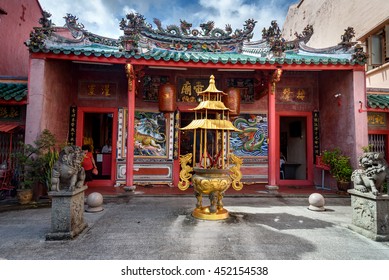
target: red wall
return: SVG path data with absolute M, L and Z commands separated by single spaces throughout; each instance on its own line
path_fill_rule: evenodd
M 72 94 L 73 88 L 72 63 L 65 61 L 60 61 L 48 60 L 46 63 L 45 73 L 46 72 L 44 91 L 43 108 L 44 108 L 42 118 L 42 127 L 48 129 L 56 135 L 57 139 L 60 143 L 66 143 L 69 124 L 69 113 L 72 102 Z
M 0 76 L 27 77 L 28 75 L 28 61 L 29 54 L 28 49 L 24 44 L 25 41 L 29 39 L 29 35 L 33 28 L 34 27 L 39 26 L 39 18 L 41 18 L 41 8 L 37 0 L 0 0 L 0 8 L 6 12 L 6 15 L 0 15 L 0 40 L 1 44 L 0 59 Z

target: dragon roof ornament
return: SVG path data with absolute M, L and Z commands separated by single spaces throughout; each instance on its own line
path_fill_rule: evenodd
M 200 24 L 200 27 L 192 29 L 192 24 L 184 20 L 180 20 L 180 25 L 169 25 L 164 28 L 159 19 L 155 18 L 153 21 L 157 28 L 153 29 L 152 25 L 146 22 L 143 15 L 136 13 L 129 13 L 120 23 L 120 27 L 124 32 L 124 36 L 120 37 L 126 51 L 142 52 L 142 48 L 150 49 L 150 46 L 163 49 L 174 49 L 178 51 L 202 51 L 225 52 L 239 52 L 244 41 L 249 41 L 254 37 L 252 33 L 257 21 L 250 19 L 246 20 L 243 29 L 232 30 L 231 25 L 227 24 L 225 29 L 215 28 L 214 22 L 210 21 Z
M 101 44 L 109 46 L 117 47 L 121 46 L 119 40 L 97 35 L 90 32 L 84 29 L 84 25 L 83 24 L 78 22 L 78 18 L 75 16 L 71 14 L 67 13 L 67 14 L 64 18 L 66 22 L 65 25 L 70 31 L 73 37 L 77 40 L 82 41 L 87 39 L 89 42 L 94 43 Z

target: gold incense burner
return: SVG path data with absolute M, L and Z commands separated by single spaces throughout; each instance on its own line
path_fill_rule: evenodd
M 202 100 L 196 108 L 192 109 L 195 113 L 195 119 L 187 126 L 180 130 L 193 130 L 193 153 L 180 156 L 181 171 L 180 172 L 180 181 L 178 185 L 180 190 L 186 190 L 192 183 L 197 200 L 196 207 L 192 213 L 194 217 L 207 220 L 219 220 L 228 218 L 228 211 L 224 208 L 222 200 L 225 192 L 231 185 L 236 190 L 241 190 L 243 186 L 241 181 L 242 175 L 240 169 L 242 163 L 241 159 L 229 151 L 229 133 L 233 131 L 241 131 L 233 126 L 229 119 L 229 109 L 224 104 L 222 100 L 223 96 L 228 94 L 216 89 L 214 77 L 212 74 L 208 88 L 204 91 L 198 93 Z M 207 195 L 210 200 L 210 206 L 203 206 L 203 195 Z

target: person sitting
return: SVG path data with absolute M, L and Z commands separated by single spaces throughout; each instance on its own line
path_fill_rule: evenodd
M 286 159 L 285 157 L 281 152 L 280 157 L 280 173 L 281 179 L 284 179 L 285 175 L 285 167 Z
M 101 152 L 104 153 L 111 153 L 112 151 L 111 141 L 109 138 L 106 142 L 106 143 L 102 148 Z

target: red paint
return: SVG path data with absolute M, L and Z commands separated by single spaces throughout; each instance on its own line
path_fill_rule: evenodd
M 273 86 L 270 82 L 268 86 L 269 87 L 268 102 L 268 133 L 269 137 L 268 150 L 268 162 L 269 166 L 268 171 L 268 184 L 271 186 L 276 186 L 276 180 L 277 160 L 279 156 L 277 158 L 277 147 L 279 147 L 279 144 L 277 140 L 277 129 L 276 118 L 275 99 L 275 95 L 273 92 Z
M 277 178 L 277 184 L 281 186 L 282 185 L 313 185 L 313 172 L 314 168 L 313 155 L 313 137 L 312 116 L 312 112 L 290 111 L 281 111 L 276 113 L 275 122 L 276 120 L 276 144 L 275 142 L 276 147 L 280 147 L 280 133 L 279 135 L 280 127 L 280 117 L 306 117 L 306 150 L 307 180 L 280 180 L 278 175 Z M 274 176 L 280 173 L 280 161 L 278 160 L 276 162 L 276 167 L 274 171 Z M 280 152 L 278 148 L 274 153 L 276 159 L 280 158 Z
M 84 117 L 84 113 L 109 113 L 113 114 L 112 138 L 112 150 L 111 173 L 111 180 L 95 180 L 88 183 L 88 187 L 101 186 L 108 185 L 113 186 L 116 180 L 116 159 L 117 155 L 116 154 L 117 132 L 117 127 L 118 117 L 118 108 L 108 108 L 86 107 L 77 107 L 77 122 L 76 145 L 79 146 L 83 146 Z
M 127 122 L 128 126 L 127 135 L 127 143 L 126 164 L 126 186 L 133 186 L 134 162 L 134 134 L 135 104 L 136 84 L 135 77 L 132 81 L 132 89 L 128 88 L 128 118 Z M 130 73 L 128 73 L 128 79 L 132 78 Z M 134 66 L 130 65 L 132 72 L 134 71 L 133 67 Z

